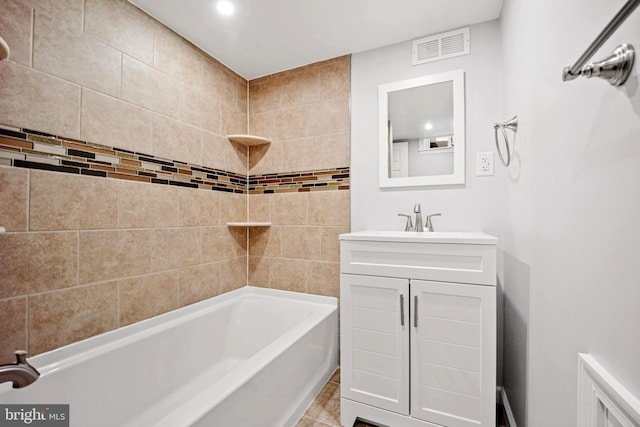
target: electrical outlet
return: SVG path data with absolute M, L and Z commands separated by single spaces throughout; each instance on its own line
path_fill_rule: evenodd
M 494 152 L 478 152 L 476 160 L 476 176 L 490 176 L 494 175 Z

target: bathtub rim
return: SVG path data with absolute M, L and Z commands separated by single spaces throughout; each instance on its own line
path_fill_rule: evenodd
M 229 292 L 146 319 L 69 344 L 28 358 L 29 363 L 38 369 L 41 375 L 47 375 L 82 362 L 107 351 L 120 348 L 130 343 L 194 319 L 215 308 L 222 308 L 231 304 L 236 300 L 244 296 L 252 296 L 301 301 L 327 310 L 323 317 L 325 317 L 338 307 L 338 299 L 333 297 L 251 286 L 246 286 Z M 0 387 L 0 393 L 4 392 L 4 387 Z

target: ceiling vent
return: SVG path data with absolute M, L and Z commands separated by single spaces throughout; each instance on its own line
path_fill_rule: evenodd
M 412 66 L 462 55 L 469 54 L 469 44 L 470 40 L 469 33 L 469 27 L 464 28 L 418 39 L 412 41 Z

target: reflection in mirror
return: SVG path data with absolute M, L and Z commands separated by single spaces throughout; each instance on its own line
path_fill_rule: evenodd
M 463 70 L 455 71 L 382 85 L 379 89 L 380 113 L 380 187 L 395 187 L 456 184 L 464 183 L 464 93 Z

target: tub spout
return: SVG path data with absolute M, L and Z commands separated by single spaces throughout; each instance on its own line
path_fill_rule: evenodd
M 31 365 L 26 361 L 27 352 L 23 350 L 14 351 L 17 359 L 15 363 L 0 365 L 0 383 L 11 381 L 13 384 L 13 388 L 20 388 L 28 386 L 37 380 L 41 374 Z

